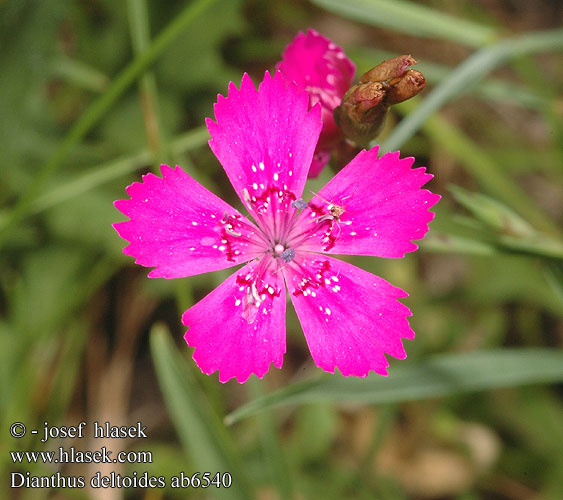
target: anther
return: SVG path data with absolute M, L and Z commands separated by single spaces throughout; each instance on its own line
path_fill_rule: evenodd
M 287 263 L 291 262 L 295 257 L 295 250 L 290 248 L 288 248 L 283 251 L 280 256 L 283 261 Z
M 308 205 L 309 204 L 302 199 L 299 199 L 292 202 L 291 205 L 294 208 L 301 210 L 305 209 Z
M 248 190 L 245 188 L 243 188 L 241 192 L 242 196 L 243 199 L 249 210 L 252 210 L 252 203 Z
M 242 236 L 242 233 L 234 231 L 232 228 L 232 224 L 231 226 L 230 224 L 225 226 L 225 231 L 229 234 L 235 237 L 239 237 Z

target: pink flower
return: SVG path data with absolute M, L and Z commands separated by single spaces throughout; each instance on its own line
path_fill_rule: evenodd
M 339 106 L 344 95 L 352 85 L 355 71 L 355 66 L 340 47 L 313 29 L 309 29 L 305 34 L 300 32 L 286 48 L 282 56 L 282 60 L 275 67 L 281 72 L 287 81 L 293 81 L 301 88 L 306 90 L 309 94 L 311 107 L 320 102 L 323 127 L 309 173 L 309 177 L 317 177 L 321 170 L 330 160 L 331 152 L 340 140 L 342 135 L 333 118 L 333 110 Z
M 216 121 L 206 121 L 212 138 L 209 145 L 219 160 L 235 190 L 254 222 L 204 188 L 178 167 L 162 166 L 162 178 L 149 173 L 126 189 L 130 199 L 115 202 L 115 206 L 131 219 L 114 225 L 119 235 L 130 243 L 123 252 L 136 258 L 136 263 L 153 268 L 149 277 L 179 278 L 246 263 L 217 288 L 183 314 L 182 321 L 189 328 L 184 339 L 194 349 L 193 358 L 204 373 L 209 374 L 218 370 L 221 383 L 235 377 L 241 384 L 253 373 L 262 378 L 272 363 L 280 369 L 285 348 L 286 285 L 300 321 L 316 365 L 331 373 L 337 367 L 343 375 L 366 376 L 370 370 L 386 376 L 386 353 L 397 358 L 406 358 L 401 339 L 415 337 L 408 323 L 409 309 L 395 299 L 408 295 L 378 277 L 333 257 L 328 254 L 372 255 L 395 258 L 418 248 L 410 241 L 422 238 L 433 215 L 429 209 L 440 197 L 420 188 L 432 177 L 423 168 L 411 169 L 413 158 L 399 159 L 399 152 L 377 157 L 377 148 L 362 152 L 307 203 L 301 197 L 322 124 L 320 105 L 309 110 L 308 95 L 293 84 L 287 87 L 279 71 L 273 77 L 267 72 L 257 91 L 248 75 L 243 76 L 240 91 L 231 82 L 227 98 L 219 96 L 214 108 Z

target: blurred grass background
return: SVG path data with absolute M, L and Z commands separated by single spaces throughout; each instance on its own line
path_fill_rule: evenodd
M 0 0 L 0 253 L 0 395 L 1 415 L 0 488 L 4 499 L 166 499 L 170 498 L 345 499 L 563 499 L 563 413 L 561 400 L 563 324 L 563 4 L 556 0 L 401 1 L 383 0 L 312 1 L 208 0 L 154 2 L 147 0 Z M 341 44 L 361 73 L 390 56 L 412 53 L 429 83 L 422 95 L 393 109 L 379 142 L 385 150 L 399 149 L 435 174 L 430 189 L 443 195 L 432 229 L 418 252 L 400 260 L 357 258 L 349 260 L 407 290 L 417 338 L 406 346 L 409 359 L 391 363 L 390 377 L 353 380 L 322 374 L 314 368 L 294 312 L 288 314 L 288 349 L 282 371 L 272 369 L 262 381 L 221 383 L 200 373 L 183 341 L 180 313 L 220 283 L 232 270 L 180 280 L 152 280 L 120 252 L 124 244 L 110 226 L 121 217 L 111 203 L 125 196 L 124 187 L 164 162 L 182 165 L 193 177 L 234 205 L 236 197 L 208 146 L 204 118 L 211 115 L 216 96 L 247 71 L 257 80 L 275 64 L 287 42 L 309 26 Z M 13 464 L 8 450 L 40 450 L 73 445 L 80 449 L 97 449 L 104 444 L 92 439 L 39 443 L 36 437 L 10 438 L 7 428 L 17 420 L 39 430 L 44 424 L 73 425 L 83 420 L 148 425 L 149 440 L 107 444 L 115 449 L 152 450 L 154 463 L 121 466 Z M 59 469 L 65 476 L 136 472 L 167 476 L 200 471 L 233 473 L 231 489 L 10 490 L 9 473 L 16 470 L 46 476 Z M 328 169 L 308 187 L 316 192 L 333 174 Z

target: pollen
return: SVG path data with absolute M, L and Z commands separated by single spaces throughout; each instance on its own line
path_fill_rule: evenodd
M 280 256 L 283 261 L 287 263 L 291 262 L 295 257 L 295 250 L 293 249 L 285 249 L 281 254 Z

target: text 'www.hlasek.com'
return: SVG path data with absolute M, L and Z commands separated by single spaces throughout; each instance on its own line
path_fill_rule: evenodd
M 28 429 L 23 422 L 14 422 L 10 427 L 10 436 L 18 440 L 18 444 L 47 448 L 45 449 L 21 449 L 9 451 L 10 457 L 16 469 L 10 473 L 10 484 L 12 488 L 153 488 L 230 488 L 233 479 L 229 472 L 212 471 L 204 472 L 189 472 L 180 471 L 172 476 L 153 475 L 146 471 L 142 472 L 134 471 L 127 474 L 111 470 L 111 463 L 118 467 L 122 464 L 153 464 L 153 451 L 145 450 L 115 449 L 138 440 L 147 438 L 147 427 L 140 422 L 130 426 L 116 426 L 108 422 L 93 422 L 91 425 L 83 421 L 73 426 L 50 426 L 46 421 L 41 429 Z M 100 470 L 82 475 L 61 473 L 66 464 L 78 464 L 75 468 L 80 468 L 80 464 L 100 464 Z M 85 438 L 90 447 L 86 450 L 76 446 L 63 446 L 68 442 L 74 443 Z M 91 446 L 97 442 L 101 443 L 99 447 Z M 34 436 L 40 439 L 34 441 Z

